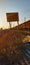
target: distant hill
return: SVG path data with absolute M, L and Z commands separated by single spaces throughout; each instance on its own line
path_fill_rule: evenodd
M 30 30 L 30 20 L 29 20 L 27 21 L 26 21 L 15 28 L 19 29 Z
M 21 23 L 20 28 L 24 28 L 24 29 L 28 28 L 29 30 L 30 26 L 30 20 L 27 20 L 29 21 L 25 21 L 22 25 Z

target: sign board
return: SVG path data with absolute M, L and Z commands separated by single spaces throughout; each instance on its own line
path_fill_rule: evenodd
M 15 13 L 6 13 L 7 21 L 8 22 L 20 21 L 19 20 L 18 12 L 13 12 Z

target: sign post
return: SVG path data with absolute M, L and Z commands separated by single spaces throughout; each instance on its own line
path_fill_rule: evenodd
M 11 22 L 17 21 L 18 26 L 19 24 L 19 19 L 18 12 L 13 12 L 11 13 L 6 13 L 7 21 L 7 23 L 8 21 L 11 29 Z
M 11 22 L 9 22 L 9 26 L 11 29 Z

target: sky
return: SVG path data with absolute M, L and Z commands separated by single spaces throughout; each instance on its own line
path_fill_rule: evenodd
M 26 20 L 30 20 L 30 0 L 0 0 L 0 28 L 8 28 L 9 27 L 9 23 L 7 22 L 6 13 L 11 12 L 18 12 L 19 14 L 19 24 L 23 23 L 24 21 L 24 17 L 26 17 Z M 11 25 L 12 27 L 17 25 L 17 22 L 15 23 L 12 22 Z

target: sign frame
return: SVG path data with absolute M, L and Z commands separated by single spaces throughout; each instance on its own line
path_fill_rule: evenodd
M 19 19 L 18 12 L 14 12 L 10 13 L 6 13 L 7 22 L 12 22 L 17 21 L 18 23 Z

